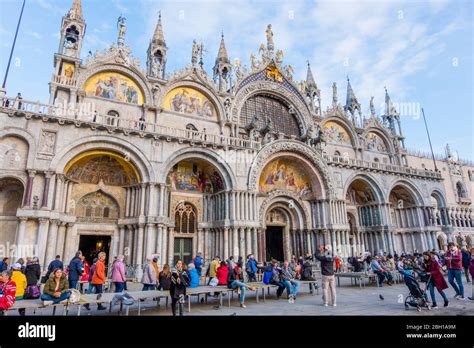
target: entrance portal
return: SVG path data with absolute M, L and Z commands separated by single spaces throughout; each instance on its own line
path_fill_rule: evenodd
M 189 264 L 192 260 L 192 238 L 175 238 L 174 241 L 174 250 L 173 265 L 174 263 L 175 265 L 178 260 L 182 260 L 185 264 Z
M 266 260 L 276 259 L 279 261 L 284 261 L 283 240 L 283 234 L 284 226 L 267 226 L 265 235 L 266 241 Z
M 100 252 L 105 252 L 107 255 L 105 262 L 106 266 L 108 263 L 107 261 L 110 255 L 109 255 L 111 240 L 111 236 L 93 235 L 80 235 L 79 248 L 84 256 L 89 265 L 92 265 L 94 260 Z

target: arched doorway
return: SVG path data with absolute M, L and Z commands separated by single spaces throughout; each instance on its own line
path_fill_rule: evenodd
M 265 259 L 267 260 L 276 259 L 281 261 L 285 259 L 285 254 L 283 242 L 284 238 L 284 234 L 287 233 L 289 227 L 288 214 L 283 208 L 279 207 L 275 207 L 268 212 L 266 218 L 266 223 L 265 244 L 266 248 L 265 253 Z
M 168 216 L 174 223 L 169 238 L 168 262 L 174 264 L 179 258 L 188 263 L 196 253 L 201 252 L 207 261 L 214 254 L 228 256 L 229 244 L 224 245 L 224 234 L 227 233 L 226 238 L 227 244 L 231 239 L 223 226 L 229 218 L 229 198 L 226 192 L 226 183 L 220 170 L 213 164 L 202 158 L 191 156 L 174 164 L 169 171 L 166 179 L 167 193 L 170 209 Z M 224 248 L 227 252 L 223 253 Z
M 130 160 L 116 152 L 97 149 L 81 153 L 67 163 L 64 170 L 64 197 L 57 199 L 58 207 L 67 214 L 75 215 L 77 220 L 73 227 L 67 233 L 61 229 L 58 232 L 57 253 L 69 257 L 78 249 L 82 251 L 87 261 L 91 263 L 100 251 L 106 252 L 108 261 L 125 249 L 125 261 L 130 264 L 135 262 L 142 263 L 141 256 L 139 261 L 132 258 L 137 254 L 138 245 L 142 242 L 132 227 L 120 237 L 118 222 L 120 218 L 129 217 L 138 215 L 140 197 L 137 193 L 141 179 L 139 172 Z M 47 256 L 51 258 L 55 256 L 50 252 Z
M 391 219 L 397 233 L 396 244 L 396 251 L 400 250 L 408 253 L 412 253 L 415 251 L 421 251 L 425 249 L 424 242 L 424 238 L 421 234 L 420 226 L 425 225 L 425 221 L 428 218 L 418 211 L 418 194 L 412 189 L 404 184 L 397 184 L 390 190 L 389 199 Z
M 174 216 L 175 232 L 173 260 L 174 265 L 179 260 L 181 260 L 187 264 L 193 259 L 192 250 L 192 242 L 197 230 L 197 211 L 195 207 L 188 202 L 180 202 L 176 207 Z
M 353 255 L 357 255 L 369 250 L 372 254 L 382 251 L 389 251 L 391 244 L 390 236 L 381 230 L 383 224 L 380 203 L 380 192 L 379 188 L 365 178 L 356 177 L 349 185 L 346 192 L 346 208 L 348 221 L 350 230 L 349 230 L 352 240 L 350 244 L 350 248 Z
M 14 244 L 16 243 L 15 236 L 17 232 L 18 220 L 16 216 L 17 214 L 17 209 L 21 207 L 24 190 L 24 186 L 20 180 L 8 177 L 0 179 L 0 214 L 1 224 L 0 243 L 5 246 L 7 243 Z

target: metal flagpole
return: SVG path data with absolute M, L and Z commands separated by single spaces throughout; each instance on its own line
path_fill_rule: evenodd
M 423 116 L 425 127 L 427 134 L 431 151 L 432 156 L 434 164 L 435 171 L 438 172 L 438 171 L 434 154 L 431 141 L 429 132 L 427 124 L 425 115 L 424 110 L 422 107 L 421 109 Z
M 4 78 L 2 86 L 2 89 L 5 89 L 11 61 L 15 46 L 18 33 L 25 5 L 26 0 L 23 0 L 22 8 L 21 11 L 20 16 L 18 21 L 16 30 L 13 43 L 10 54 L 8 62 L 7 67 Z

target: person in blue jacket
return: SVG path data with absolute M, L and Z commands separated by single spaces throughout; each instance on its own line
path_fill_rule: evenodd
M 68 279 L 69 283 L 69 288 L 72 289 L 76 289 L 78 281 L 80 279 L 84 269 L 84 266 L 82 261 L 80 258 L 83 252 L 79 251 L 77 252 L 76 252 L 75 256 L 71 261 L 69 265 Z
M 202 273 L 202 269 L 203 261 L 201 252 L 198 252 L 196 258 L 195 256 L 194 263 L 195 269 L 199 277 L 200 277 Z
M 187 272 L 189 276 L 190 280 L 190 283 L 189 288 L 195 288 L 199 286 L 199 276 L 195 266 L 195 264 L 191 263 L 188 266 Z
M 257 264 L 254 258 L 254 256 L 253 254 L 249 254 L 247 258 L 246 270 L 248 278 L 248 282 L 256 282 Z
M 63 262 L 59 259 L 61 258 L 60 255 L 56 255 L 56 256 L 55 260 L 51 261 L 48 267 L 45 277 L 46 280 L 49 279 L 50 274 L 56 269 L 60 268 L 63 272 L 64 271 L 64 267 Z

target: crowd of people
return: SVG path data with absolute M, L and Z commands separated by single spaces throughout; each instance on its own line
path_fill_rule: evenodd
M 425 283 L 430 295 L 432 308 L 437 308 L 435 288 L 443 300 L 445 308 L 450 304 L 445 291 L 450 286 L 454 289 L 456 299 L 465 300 L 465 293 L 462 279 L 463 273 L 467 283 L 471 283 L 474 276 L 474 248 L 469 249 L 465 246 L 461 248 L 451 242 L 446 252 L 434 250 L 411 254 L 401 253 L 372 255 L 368 252 L 348 258 L 346 264 L 341 257 L 333 253 L 330 245 L 321 246 L 316 253 L 298 257 L 292 256 L 291 260 L 279 261 L 275 259 L 268 262 L 258 262 L 252 253 L 245 258 L 231 256 L 225 260 L 216 255 L 207 265 L 200 252 L 187 264 L 178 259 L 172 269 L 168 263 L 159 271 L 157 256 L 147 257 L 141 278 L 142 291 L 157 290 L 170 290 L 172 315 L 182 315 L 186 288 L 198 288 L 205 267 L 209 286 L 226 286 L 230 289 L 237 290 L 241 307 L 246 308 L 245 301 L 246 291 L 256 291 L 257 274 L 260 274 L 262 283 L 277 285 L 277 299 L 281 298 L 286 289 L 289 303 L 295 302 L 300 286 L 300 280 L 314 281 L 313 265 L 315 261 L 320 262 L 324 306 L 337 306 L 336 297 L 335 272 L 372 272 L 377 275 L 378 286 L 392 285 L 395 272 L 399 272 L 402 276 L 409 275 Z M 106 256 L 105 252 L 100 252 L 90 266 L 79 250 L 66 267 L 58 254 L 50 263 L 42 276 L 42 271 L 37 257 L 20 258 L 14 263 L 7 257 L 0 261 L 0 314 L 22 299 L 40 299 L 48 303 L 60 303 L 69 299 L 72 289 L 78 289 L 80 283 L 89 283 L 88 289 L 82 292 L 91 294 L 95 293 L 100 298 L 109 274 L 113 292 L 120 293 L 127 290 L 127 272 L 123 254 L 115 257 L 107 273 Z M 97 310 L 107 309 L 99 302 Z M 474 286 L 471 295 L 468 299 L 474 301 Z M 25 314 L 25 309 L 19 309 L 20 316 Z M 85 304 L 85 309 L 90 310 L 89 305 Z M 447 282 L 443 276 L 447 273 Z M 310 292 L 314 291 L 310 283 Z M 45 284 L 41 292 L 41 284 Z

